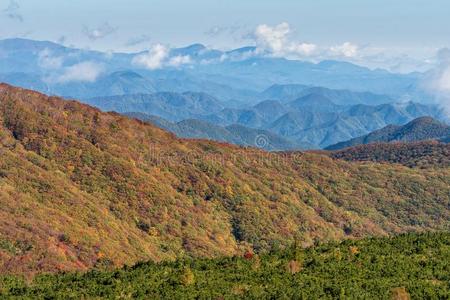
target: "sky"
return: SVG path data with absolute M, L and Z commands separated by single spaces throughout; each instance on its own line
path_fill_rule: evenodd
M 159 43 L 168 47 L 180 47 L 195 43 L 202 43 L 213 48 L 230 49 L 248 45 L 265 46 L 276 55 L 309 60 L 316 60 L 341 57 L 350 61 L 373 67 L 379 66 L 402 71 L 421 70 L 431 63 L 440 49 L 450 46 L 450 1 L 446 0 L 309 0 L 129 0 L 124 1 L 114 0 L 0 0 L 0 38 L 22 37 L 32 39 L 56 41 L 65 45 L 107 51 L 122 51 L 127 52 L 145 50 Z

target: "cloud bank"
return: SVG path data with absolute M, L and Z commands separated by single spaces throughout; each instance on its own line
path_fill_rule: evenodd
M 165 45 L 159 44 L 155 44 L 157 45 L 152 46 L 150 50 L 134 57 L 132 61 L 133 64 L 144 67 L 148 69 L 153 70 L 162 68 L 164 60 L 166 59 L 169 53 L 169 49 L 164 46 Z
M 132 63 L 137 66 L 143 67 L 147 69 L 152 70 L 160 69 L 166 66 L 175 67 L 180 67 L 181 65 L 193 63 L 189 55 L 181 55 L 170 57 L 170 49 L 162 44 L 156 44 L 147 51 L 143 53 L 137 55 L 133 58 Z
M 359 47 L 356 45 L 349 42 L 346 42 L 341 45 L 331 47 L 330 50 L 330 51 L 338 56 L 343 56 L 349 58 L 357 56 L 358 54 Z
M 379 48 L 368 45 L 361 45 L 348 41 L 344 41 L 339 44 L 323 46 L 314 43 L 295 40 L 292 35 L 293 30 L 287 22 L 283 22 L 277 25 L 272 26 L 265 24 L 260 24 L 251 33 L 246 35 L 246 38 L 251 40 L 255 43 L 257 51 L 252 54 L 303 60 L 318 62 L 325 60 L 342 60 L 371 68 L 384 68 L 396 72 L 406 73 L 416 71 L 425 71 L 430 69 L 431 65 L 426 59 L 415 59 L 403 53 L 401 49 L 391 49 Z
M 51 83 L 56 83 L 61 84 L 73 82 L 95 82 L 99 76 L 103 73 L 104 69 L 103 65 L 92 61 L 85 61 L 74 65 L 63 68 L 60 72 L 55 71 L 55 73 L 45 78 L 45 81 Z
M 284 22 L 272 27 L 266 24 L 258 25 L 253 34 L 257 48 L 270 53 L 274 56 L 280 57 L 291 56 L 299 56 L 301 57 L 314 55 L 318 47 L 314 44 L 301 42 L 296 42 L 288 40 L 288 36 L 291 32 L 290 24 Z
M 436 68 L 431 72 L 431 77 L 429 78 L 428 87 L 434 95 L 439 104 L 444 110 L 448 119 L 450 120 L 450 49 L 445 48 L 438 51 Z
M 185 64 L 189 64 L 193 62 L 192 61 L 189 55 L 183 55 L 185 56 L 180 55 L 172 57 L 168 62 L 168 65 L 174 67 L 178 67 Z

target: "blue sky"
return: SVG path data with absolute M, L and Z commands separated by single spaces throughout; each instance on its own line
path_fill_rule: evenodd
M 131 0 L 124 1 L 112 0 L 0 0 L 0 38 L 21 37 L 43 40 L 61 41 L 67 45 L 103 50 L 124 51 L 134 51 L 147 48 L 156 43 L 172 46 L 182 46 L 197 42 L 220 48 L 231 48 L 256 43 L 254 33 L 258 25 L 265 24 L 271 28 L 283 23 L 290 25 L 285 37 L 290 41 L 284 45 L 295 45 L 302 43 L 337 49 L 346 43 L 356 46 L 359 52 L 366 51 L 365 58 L 381 51 L 389 52 L 390 57 L 403 56 L 408 55 L 409 59 L 424 60 L 433 56 L 438 49 L 449 46 L 450 42 L 450 1 L 446 0 L 365 0 L 313 0 L 309 1 L 289 0 L 278 1 L 272 0 Z

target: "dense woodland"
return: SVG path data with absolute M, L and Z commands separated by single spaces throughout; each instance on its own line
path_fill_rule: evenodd
M 422 168 L 436 167 L 439 168 L 450 168 L 450 144 L 436 141 L 421 141 L 423 142 L 401 143 L 377 143 L 357 146 L 328 153 L 332 157 L 349 161 L 367 161 L 391 163 L 398 163 L 409 167 Z
M 305 250 L 294 245 L 285 250 L 259 255 L 250 252 L 241 257 L 209 259 L 186 259 L 156 264 L 151 262 L 143 263 L 117 270 L 93 270 L 86 273 L 65 273 L 53 275 L 40 275 L 31 280 L 10 276 L 0 277 L 0 296 L 24 299 L 87 299 L 96 298 L 119 299 L 322 299 L 448 299 L 450 290 L 450 233 L 429 233 L 425 234 L 406 234 L 391 238 L 370 238 L 357 241 L 347 241 L 340 243 L 320 244 Z
M 130 265 L 140 261 L 162 261 L 178 258 L 235 256 L 251 251 L 262 255 L 294 244 L 308 246 L 321 242 L 430 230 L 450 230 L 450 169 L 448 165 L 427 167 L 420 169 L 394 164 L 367 162 L 349 162 L 314 153 L 272 153 L 201 140 L 184 140 L 146 123 L 112 113 L 104 113 L 86 105 L 0 84 L 0 206 L 0 272 L 5 273 L 26 273 L 85 270 L 95 267 Z

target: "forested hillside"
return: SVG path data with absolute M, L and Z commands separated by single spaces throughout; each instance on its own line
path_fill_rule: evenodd
M 397 165 L 370 163 L 352 163 L 313 153 L 272 153 L 201 140 L 182 140 L 149 124 L 112 113 L 105 113 L 74 101 L 67 101 L 2 84 L 0 88 L 0 189 L 0 272 L 31 273 L 38 271 L 85 270 L 91 267 L 130 264 L 145 260 L 159 261 L 180 256 L 195 256 L 210 257 L 239 255 L 248 251 L 262 252 L 290 245 L 295 241 L 304 247 L 315 242 L 415 231 L 449 229 L 450 168 L 446 167 L 419 170 Z
M 450 144 L 436 141 L 420 141 L 422 142 L 404 143 L 399 142 L 395 143 L 376 143 L 365 145 L 361 145 L 331 152 L 330 151 L 330 156 L 335 158 L 342 159 L 349 161 L 367 161 L 393 163 L 397 163 L 411 167 L 423 167 L 450 168 Z
M 32 282 L 13 277 L 0 278 L 1 285 L 0 296 L 24 299 L 46 298 L 57 299 L 88 299 L 92 298 L 125 299 L 297 299 L 447 299 L 450 294 L 450 233 L 428 233 L 426 234 L 407 234 L 391 238 L 374 238 L 357 241 L 348 241 L 338 244 L 323 244 L 304 250 L 294 246 L 290 247 L 286 250 L 263 255 L 248 253 L 243 257 L 208 259 L 188 259 L 159 264 L 151 263 L 141 263 L 135 266 L 111 271 L 94 270 L 84 274 L 75 273 L 37 276 Z

